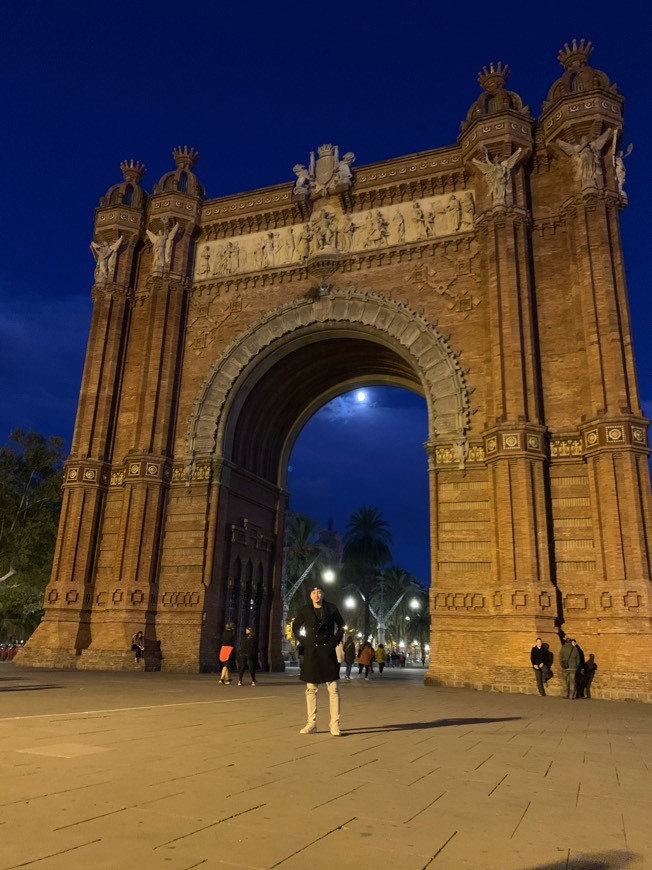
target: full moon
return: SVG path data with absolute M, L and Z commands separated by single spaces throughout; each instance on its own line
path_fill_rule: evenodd
M 356 393 L 356 397 L 359 402 L 363 402 L 366 400 L 367 396 L 366 392 L 362 391 L 359 391 Z

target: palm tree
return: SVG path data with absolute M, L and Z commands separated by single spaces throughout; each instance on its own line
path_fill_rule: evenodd
M 372 597 L 372 607 L 379 613 L 383 610 L 387 614 L 398 601 L 398 605 L 389 618 L 386 628 L 392 641 L 396 642 L 400 641 L 399 634 L 400 619 L 404 615 L 409 593 L 419 591 L 416 577 L 398 565 L 394 565 L 382 571 L 382 604 L 380 598 L 380 589 L 376 588 Z
M 352 584 L 357 587 L 364 597 L 364 633 L 367 638 L 370 632 L 370 601 L 377 581 L 376 572 L 392 558 L 389 546 L 392 542 L 392 538 L 387 521 L 383 517 L 380 509 L 370 506 L 362 506 L 352 514 L 345 531 L 343 557 L 346 575 Z
M 299 513 L 289 513 L 286 531 L 285 572 L 286 581 L 285 586 L 289 590 L 314 560 L 313 568 L 302 586 L 304 593 L 304 603 L 308 601 L 307 588 L 306 584 L 310 583 L 313 574 L 333 562 L 333 554 L 320 540 L 321 529 L 316 520 Z

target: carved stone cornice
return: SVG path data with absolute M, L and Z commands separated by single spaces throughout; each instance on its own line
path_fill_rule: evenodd
M 582 440 L 579 432 L 569 432 L 567 433 L 557 433 L 550 436 L 548 444 L 548 448 L 550 459 L 556 462 L 563 461 L 581 461 L 583 458 L 583 453 Z
M 161 293 L 170 290 L 174 292 L 182 292 L 191 286 L 192 282 L 190 277 L 169 271 L 165 271 L 160 274 L 150 274 L 145 281 L 145 288 L 149 291 L 156 293 Z
M 199 199 L 188 194 L 173 193 L 151 194 L 148 205 L 148 212 L 151 219 L 165 215 L 172 215 L 181 221 L 196 224 L 200 222 L 202 211 L 202 203 Z
M 651 454 L 647 441 L 647 433 L 649 422 L 644 418 L 632 416 L 614 416 L 595 419 L 591 421 L 583 423 L 580 429 L 584 453 L 587 458 L 606 452 L 630 450 L 647 455 Z
M 516 225 L 531 229 L 534 224 L 531 214 L 528 210 L 518 206 L 514 206 L 496 205 L 483 211 L 476 219 L 476 227 L 479 233 L 485 234 L 491 225 L 501 229 L 509 225 L 512 226 Z
M 123 477 L 120 483 L 137 484 L 145 482 L 155 482 L 168 485 L 172 477 L 172 461 L 164 456 L 142 453 L 132 453 L 125 458 L 123 469 Z
M 81 487 L 106 490 L 110 482 L 110 464 L 102 461 L 88 458 L 81 459 L 71 458 L 66 461 L 64 466 L 63 487 Z
M 123 298 L 127 301 L 131 301 L 133 297 L 133 288 L 123 284 L 111 282 L 112 283 L 95 283 L 91 289 L 91 298 L 94 304 L 98 303 L 106 299 L 118 299 Z
M 95 224 L 97 230 L 104 230 L 113 227 L 117 227 L 121 229 L 134 234 L 138 234 L 144 219 L 144 212 L 143 210 L 121 205 L 117 206 L 100 207 L 95 210 Z
M 558 138 L 563 138 L 564 131 L 570 128 L 576 129 L 579 133 L 593 138 L 600 133 L 602 123 L 606 123 L 619 131 L 622 126 L 622 108 L 623 98 L 619 95 L 611 94 L 606 91 L 596 91 L 563 97 L 541 115 L 538 124 L 545 143 L 548 147 Z
M 428 458 L 428 469 L 432 472 L 455 470 L 463 470 L 469 468 L 484 466 L 486 457 L 483 443 L 479 440 L 470 441 L 466 439 L 460 439 L 453 442 L 444 443 L 428 441 L 424 445 Z
M 487 430 L 483 435 L 486 463 L 504 459 L 523 458 L 535 459 L 543 461 L 547 458 L 545 435 L 545 427 L 534 424 L 502 424 Z

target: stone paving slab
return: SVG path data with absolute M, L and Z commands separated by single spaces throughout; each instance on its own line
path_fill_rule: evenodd
M 652 867 L 652 789 L 652 707 L 631 702 L 581 701 L 424 687 L 420 671 L 391 670 L 382 678 L 342 683 L 343 738 L 332 738 L 327 729 L 326 693 L 322 692 L 318 734 L 299 735 L 305 716 L 303 686 L 294 674 L 262 675 L 257 687 L 220 686 L 212 675 L 24 671 L 4 662 L 0 669 L 0 869 L 71 870 L 79 868 L 265 868 L 400 867 L 404 870 L 479 868 L 507 870 L 613 870 Z

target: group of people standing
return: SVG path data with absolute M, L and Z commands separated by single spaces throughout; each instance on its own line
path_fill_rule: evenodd
M 591 698 L 591 687 L 597 668 L 593 653 L 586 658 L 576 639 L 565 636 L 559 658 L 564 682 L 563 686 L 564 696 L 568 699 Z M 554 657 L 547 643 L 543 643 L 541 638 L 537 636 L 535 646 L 531 648 L 530 659 L 534 670 L 538 692 L 542 696 L 546 695 L 545 689 L 548 682 L 553 676 L 552 665 Z
M 221 668 L 219 683 L 224 685 L 232 683 L 230 675 L 230 665 L 236 661 L 238 673 L 238 687 L 243 685 L 245 671 L 249 672 L 252 687 L 256 685 L 256 676 L 258 652 L 257 638 L 252 627 L 246 626 L 245 635 L 239 649 L 237 647 L 237 635 L 235 623 L 230 622 L 225 625 L 219 652 L 219 660 Z

